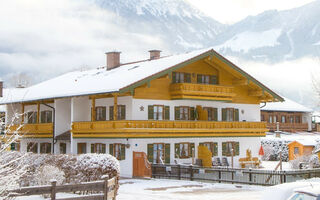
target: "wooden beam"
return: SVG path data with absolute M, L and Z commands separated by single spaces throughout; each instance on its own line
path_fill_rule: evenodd
M 23 103 L 21 104 L 22 106 L 22 115 L 21 122 L 24 123 L 24 117 L 25 113 L 24 115 L 25 110 L 24 112 L 25 108 L 25 107 Z
M 244 86 L 248 85 L 249 81 L 246 79 L 233 79 L 232 84 L 232 85 L 237 86 Z
M 119 94 L 113 94 L 114 98 L 114 105 L 113 110 L 114 108 L 113 115 L 113 119 L 116 120 L 117 120 L 118 116 L 118 112 L 116 111 L 118 111 L 118 107 L 117 103 L 118 99 L 117 101 L 118 95 Z
M 96 113 L 95 115 L 95 99 L 94 96 L 91 100 L 92 103 L 91 108 L 91 121 L 95 121 L 96 120 L 95 117 Z
M 40 102 L 37 102 L 37 122 L 39 125 L 40 121 Z
M 263 96 L 263 91 L 261 90 L 249 90 L 249 94 L 247 95 L 252 96 L 260 97 Z

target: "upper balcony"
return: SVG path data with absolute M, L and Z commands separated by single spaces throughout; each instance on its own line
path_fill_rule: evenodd
M 170 90 L 171 98 L 174 99 L 199 99 L 216 100 L 220 100 L 231 101 L 233 96 L 235 96 L 234 87 L 232 86 L 211 85 L 205 84 L 180 83 L 179 83 L 174 83 L 170 85 Z
M 279 123 L 279 131 L 292 132 L 307 132 L 308 130 L 308 123 Z M 267 123 L 267 128 L 271 131 L 276 131 L 277 129 L 277 124 L 275 123 Z
M 162 137 L 208 137 L 217 136 L 215 137 L 224 136 L 226 137 L 231 136 L 265 136 L 265 132 L 267 131 L 265 122 L 223 122 L 201 121 L 163 121 L 143 120 L 139 121 L 127 120 L 123 120 L 119 121 L 105 121 L 83 122 L 73 122 L 72 129 L 73 137 L 99 137 L 122 138 L 139 138 Z
M 24 137 L 32 137 L 41 138 L 52 137 L 53 129 L 53 123 L 40 123 L 36 124 L 29 124 L 13 125 L 9 127 L 7 127 L 8 131 L 7 134 L 11 135 L 12 134 L 15 132 Z

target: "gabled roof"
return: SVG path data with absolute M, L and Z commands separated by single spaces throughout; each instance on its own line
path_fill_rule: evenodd
M 24 89 L 15 89 L 4 94 L 4 98 L 0 99 L 0 104 L 24 102 L 57 98 L 99 94 L 118 92 L 121 93 L 127 92 L 154 79 L 158 78 L 186 65 L 204 58 L 210 56 L 216 57 L 233 69 L 257 85 L 270 94 L 278 101 L 283 101 L 282 97 L 278 95 L 241 69 L 219 54 L 211 48 L 210 48 L 177 55 L 169 56 L 154 60 L 149 60 L 131 64 L 123 65 L 117 68 L 107 71 L 106 68 L 100 68 L 84 71 L 77 71 L 68 73 Z
M 315 140 L 311 139 L 298 139 L 300 140 L 295 140 L 287 144 L 290 145 L 292 143 L 297 142 L 303 145 L 304 146 L 316 146 L 317 144 L 317 142 Z
M 280 102 L 272 102 L 268 103 L 262 108 L 260 109 L 263 111 L 279 111 L 296 112 L 312 112 L 312 109 L 306 107 L 296 102 L 284 97 L 284 100 L 286 101 Z

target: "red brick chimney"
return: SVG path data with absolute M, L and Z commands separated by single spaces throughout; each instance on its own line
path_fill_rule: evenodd
M 150 52 L 150 60 L 159 59 L 160 57 L 160 52 L 162 51 L 158 50 L 152 50 L 148 51 Z
M 114 51 L 112 52 L 108 52 L 106 53 L 107 57 L 107 70 L 110 70 L 120 66 L 120 53 L 122 52 L 118 52 Z
M 0 79 L 0 97 L 3 97 L 3 83 Z

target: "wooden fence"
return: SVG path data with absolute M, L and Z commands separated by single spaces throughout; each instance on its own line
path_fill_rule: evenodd
M 152 164 L 152 177 L 157 178 L 162 178 L 192 180 L 210 181 L 222 183 L 232 183 L 247 184 L 269 186 L 275 185 L 283 183 L 292 182 L 299 180 L 316 177 L 320 177 L 320 169 L 295 170 L 293 171 L 278 171 L 266 170 L 250 169 L 228 168 L 207 168 L 197 167 L 190 165 L 158 165 Z
M 118 187 L 118 177 L 114 177 L 110 179 L 106 176 L 103 177 L 104 180 L 91 182 L 85 182 L 77 184 L 73 184 L 57 185 L 55 180 L 51 181 L 51 185 L 38 186 L 24 187 L 17 189 L 9 191 L 9 197 L 25 196 L 45 194 L 50 194 L 52 200 L 115 200 L 116 198 Z M 88 191 L 97 192 L 96 194 L 84 195 L 80 195 L 76 197 L 56 198 L 56 193 L 71 192 L 75 192 L 78 191 Z

